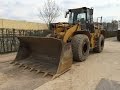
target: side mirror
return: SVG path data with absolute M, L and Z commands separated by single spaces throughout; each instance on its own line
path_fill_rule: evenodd
M 69 14 L 68 10 L 65 14 L 65 18 L 67 18 L 68 13 Z

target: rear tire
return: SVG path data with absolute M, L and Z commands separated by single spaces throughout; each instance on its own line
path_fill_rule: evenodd
M 117 34 L 117 40 L 120 41 L 120 33 L 118 31 Z
M 104 37 L 105 36 L 101 35 L 100 36 L 96 43 L 96 47 L 92 50 L 97 53 L 103 52 L 102 51 L 104 47 Z
M 117 36 L 117 40 L 120 41 L 120 36 Z
M 80 34 L 79 35 L 75 35 L 72 39 L 71 43 L 72 45 L 73 59 L 73 60 L 78 61 L 80 62 L 81 60 L 81 62 L 86 60 L 87 56 L 88 58 L 90 48 L 90 44 L 88 36 Z

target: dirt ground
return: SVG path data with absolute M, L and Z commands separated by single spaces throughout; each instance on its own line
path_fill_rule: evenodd
M 37 74 L 37 73 L 33 71 L 34 72 L 31 72 L 28 70 L 21 67 L 20 69 L 18 66 L 14 66 L 13 64 L 10 64 L 11 60 L 14 60 L 16 53 L 11 53 L 13 54 L 1 55 L 0 58 L 0 90 L 32 90 L 40 86 L 46 82 L 50 80 L 50 77 L 44 77 L 46 78 L 41 77 L 44 75 L 40 74 Z
M 0 63 L 10 61 L 15 59 L 16 53 L 10 53 L 8 54 L 1 54 L 0 57 Z
M 50 80 L 50 77 L 43 78 L 41 74 L 37 74 L 34 72 L 29 72 L 29 71 L 18 68 L 16 68 L 16 66 L 11 65 L 9 60 L 13 60 L 15 57 L 16 53 L 9 54 L 0 56 L 0 90 L 34 90 L 32 89 L 39 90 L 107 90 L 105 89 L 98 89 L 96 88 L 102 79 L 103 82 L 103 79 L 117 81 L 118 85 L 120 82 L 120 42 L 117 41 L 116 38 L 108 38 L 105 43 L 105 47 L 102 53 L 91 53 L 87 60 L 83 62 L 74 62 L 74 63 L 71 68 L 71 70 L 70 70 L 58 78 L 57 78 L 54 80 Z M 115 90 L 117 90 L 116 88 Z

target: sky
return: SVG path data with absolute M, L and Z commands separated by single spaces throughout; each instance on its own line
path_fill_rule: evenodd
M 55 0 L 58 5 L 59 5 L 62 10 L 62 14 L 61 15 L 56 21 L 57 22 L 63 21 L 67 21 L 68 20 L 64 18 L 65 12 L 66 11 L 68 10 L 66 9 L 73 8 L 78 8 L 83 6 L 90 7 L 88 8 L 93 7 L 94 9 L 94 18 L 102 16 L 103 17 L 103 21 L 109 21 L 113 20 L 117 19 L 115 20 L 120 20 L 120 0 Z M 0 0 L 0 18 L 6 19 L 21 20 L 33 22 L 43 22 L 39 19 L 38 15 L 39 11 L 39 8 L 42 8 L 44 0 Z M 96 20 L 95 18 L 94 20 Z

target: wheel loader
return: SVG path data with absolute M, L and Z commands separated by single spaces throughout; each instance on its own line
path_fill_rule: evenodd
M 86 60 L 89 54 L 90 50 L 92 50 L 97 53 L 99 53 L 103 50 L 104 44 L 104 34 L 105 36 L 104 30 L 101 24 L 93 22 L 93 8 L 81 7 L 82 8 L 70 9 L 66 12 L 65 18 L 66 17 L 70 18 L 69 19 L 67 23 L 65 22 L 53 23 L 50 25 L 50 29 L 52 32 L 52 33 L 45 37 L 30 36 L 24 37 L 18 37 L 20 44 L 19 49 L 17 55 L 15 59 L 12 63 L 16 64 L 14 65 L 19 65 L 19 67 L 25 67 L 23 68 L 28 69 L 31 71 L 37 71 L 37 73 L 43 73 L 43 76 L 50 75 L 54 78 L 64 73 L 69 70 L 72 64 L 73 60 L 76 61 L 81 62 Z

